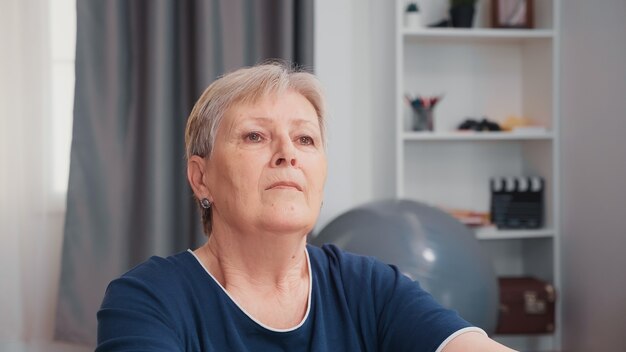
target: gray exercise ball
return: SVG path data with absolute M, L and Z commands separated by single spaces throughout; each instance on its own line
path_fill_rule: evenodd
M 325 243 L 331 243 L 346 251 L 375 257 L 384 262 L 395 265 L 405 274 L 415 280 L 441 304 L 458 312 L 462 317 L 490 334 L 494 332 L 496 327 L 499 302 L 497 280 L 492 265 L 472 231 L 450 215 L 440 210 L 414 201 L 404 200 L 387 200 L 372 202 L 351 210 L 339 216 L 322 229 L 318 235 L 310 239 L 311 243 L 319 246 Z

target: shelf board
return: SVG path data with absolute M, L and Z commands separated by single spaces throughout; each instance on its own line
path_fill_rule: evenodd
M 475 229 L 475 233 L 478 240 L 499 240 L 518 239 L 541 238 L 549 238 L 554 237 L 554 230 L 550 229 L 526 230 L 499 230 L 495 227 L 489 226 L 491 227 L 484 227 Z
M 411 38 L 415 39 L 422 38 L 437 38 L 435 39 L 448 38 L 493 39 L 521 40 L 534 39 L 552 39 L 555 32 L 551 29 L 505 29 L 483 28 L 431 28 L 411 29 L 403 28 L 402 33 L 405 38 Z
M 554 136 L 552 132 L 548 131 L 544 132 L 458 132 L 452 131 L 450 132 L 404 132 L 402 138 L 406 141 L 478 141 L 501 140 L 517 140 L 521 141 L 528 140 L 552 140 Z

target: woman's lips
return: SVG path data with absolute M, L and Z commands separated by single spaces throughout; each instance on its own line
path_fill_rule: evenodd
M 265 190 L 274 189 L 288 189 L 292 188 L 298 190 L 298 191 L 302 191 L 302 187 L 296 183 L 295 182 L 287 181 L 281 181 L 272 184 Z

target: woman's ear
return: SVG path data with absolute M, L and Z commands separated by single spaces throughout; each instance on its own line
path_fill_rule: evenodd
M 187 175 L 189 183 L 197 199 L 207 198 L 211 199 L 210 191 L 205 181 L 206 164 L 205 159 L 197 155 L 194 155 L 189 158 L 187 165 Z

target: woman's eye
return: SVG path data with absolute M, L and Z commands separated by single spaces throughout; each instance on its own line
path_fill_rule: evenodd
M 314 141 L 311 137 L 307 136 L 303 136 L 299 137 L 299 143 L 303 145 L 314 145 Z
M 252 133 L 248 133 L 245 137 L 246 140 L 254 143 L 258 143 L 262 141 L 263 138 L 262 138 L 261 134 L 260 134 L 256 132 L 250 132 Z

